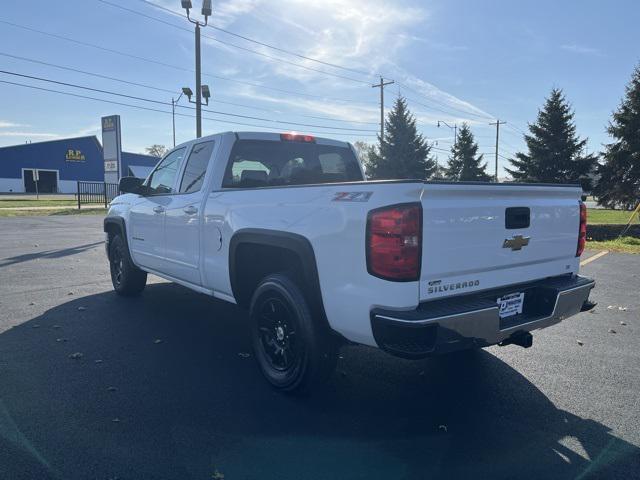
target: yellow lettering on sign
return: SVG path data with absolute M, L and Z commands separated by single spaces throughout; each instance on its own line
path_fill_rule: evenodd
M 67 161 L 85 161 L 85 155 L 79 150 L 68 149 L 67 153 L 66 153 L 65 157 Z

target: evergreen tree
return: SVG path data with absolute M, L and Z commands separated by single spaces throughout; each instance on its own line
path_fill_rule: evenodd
M 384 139 L 378 152 L 373 149 L 369 151 L 366 167 L 368 177 L 375 179 L 426 179 L 432 176 L 436 168 L 435 160 L 430 157 L 431 147 L 421 134 L 417 133 L 416 120 L 409 111 L 404 97 L 398 97 L 385 122 L 385 130 Z
M 535 123 L 529 125 L 530 134 L 525 134 L 524 138 L 528 148 L 528 153 L 517 153 L 515 159 L 508 160 L 514 168 L 506 170 L 511 174 L 515 181 L 557 183 L 581 183 L 584 189 L 589 190 L 591 186 L 591 180 L 589 176 L 596 165 L 596 156 L 583 154 L 587 140 L 582 140 L 577 136 L 574 120 L 574 114 L 561 89 L 554 88 L 540 111 Z
M 599 179 L 594 192 L 598 199 L 599 204 L 612 208 L 618 206 L 628 209 L 633 209 L 640 199 L 640 65 L 633 72 L 632 78 L 626 89 L 625 96 L 609 124 L 607 132 L 616 139 L 613 143 L 606 145 L 603 156 L 604 162 L 598 166 Z
M 468 125 L 465 122 L 460 129 L 457 140 L 451 148 L 451 155 L 448 161 L 448 167 L 446 171 L 446 175 L 450 180 L 459 181 L 490 181 L 491 177 L 486 172 L 487 164 L 483 163 L 483 154 L 477 155 L 478 146 Z

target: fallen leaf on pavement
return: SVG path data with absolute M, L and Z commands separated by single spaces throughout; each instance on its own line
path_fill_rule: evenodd
M 622 321 L 620 321 L 620 325 L 626 326 L 627 325 L 626 322 Z
M 577 340 L 578 345 L 582 346 L 584 345 L 583 341 L 579 340 Z
M 117 390 L 117 388 L 112 386 L 111 386 L 107 388 L 107 391 L 112 392 L 118 391 Z
M 447 430 L 447 426 L 445 425 L 439 425 L 438 428 L 439 430 L 443 430 L 445 433 L 449 430 Z
M 103 360 L 99 359 L 97 359 L 93 361 L 95 362 L 93 363 L 99 364 L 103 363 Z
M 211 479 L 212 478 L 214 480 L 224 480 L 225 477 L 223 473 L 220 472 L 216 469 L 212 475 Z
M 78 311 L 84 311 L 88 308 L 84 306 L 79 306 L 78 309 Z
M 70 354 L 69 357 L 71 359 L 73 359 L 78 360 L 83 358 L 83 354 L 80 352 L 75 352 L 77 353 Z
M 613 329 L 609 329 L 608 332 L 614 334 L 617 332 Z
M 239 352 L 238 355 L 243 358 L 247 358 L 251 356 L 249 355 L 251 354 L 243 352 Z
M 160 339 L 155 339 L 154 342 L 154 344 L 158 344 L 162 343 L 162 340 Z
M 65 338 L 58 338 L 57 337 L 56 342 L 67 342 L 67 339 Z

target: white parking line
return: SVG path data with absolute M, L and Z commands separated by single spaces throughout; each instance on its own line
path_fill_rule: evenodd
M 608 251 L 602 251 L 588 258 L 581 262 L 580 261 L 580 266 L 584 266 L 593 261 L 597 260 L 597 259 L 602 257 L 608 253 L 610 252 Z

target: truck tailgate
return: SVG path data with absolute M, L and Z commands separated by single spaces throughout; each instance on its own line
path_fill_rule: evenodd
M 579 203 L 582 190 L 578 187 L 562 186 L 502 184 L 434 184 L 425 184 L 422 198 L 423 214 L 423 248 L 420 290 L 420 300 L 426 300 L 461 294 L 570 273 L 577 273 L 580 259 L 575 256 L 579 229 Z

